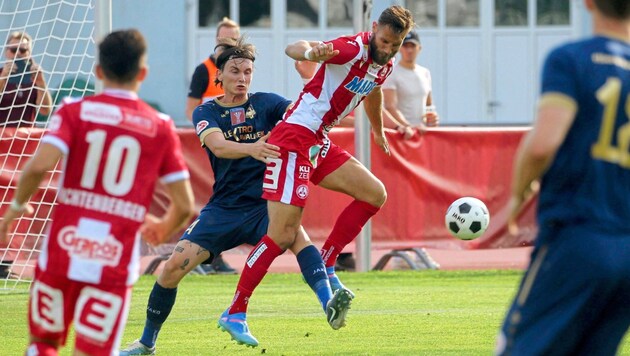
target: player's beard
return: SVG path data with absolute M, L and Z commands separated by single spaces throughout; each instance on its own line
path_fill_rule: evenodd
M 394 57 L 395 53 L 391 55 L 388 55 L 387 53 L 379 51 L 375 43 L 375 36 L 372 36 L 369 43 L 369 49 L 373 62 L 379 65 L 384 65 L 388 63 L 390 59 Z

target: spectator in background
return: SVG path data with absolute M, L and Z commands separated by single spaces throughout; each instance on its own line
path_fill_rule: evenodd
M 496 355 L 615 355 L 630 324 L 630 205 L 630 160 L 628 156 L 630 89 L 630 0 L 585 0 L 585 5 L 592 16 L 593 36 L 558 46 L 548 54 L 542 71 L 541 92 L 535 123 L 521 142 L 514 161 L 508 223 L 511 234 L 517 234 L 517 219 L 525 203 L 539 191 L 537 213 L 538 231 L 528 268 L 504 320 L 497 343 Z
M 0 125 L 17 127 L 32 126 L 39 111 L 43 115 L 49 114 L 52 108 L 52 99 L 47 87 L 42 68 L 32 59 L 32 37 L 25 32 L 16 31 L 10 33 L 4 49 L 6 60 L 0 71 Z
M 400 52 L 401 56 L 399 62 L 394 68 L 392 73 L 387 79 L 383 85 L 384 106 L 389 115 L 384 115 L 384 122 L 386 127 L 397 129 L 406 138 L 413 136 L 413 127 L 420 128 L 427 126 L 436 126 L 440 120 L 435 110 L 432 99 L 432 86 L 430 70 L 417 64 L 416 60 L 421 51 L 421 44 L 417 32 L 411 30 L 404 40 Z
M 0 221 L 0 242 L 4 242 L 14 219 L 33 209 L 28 202 L 44 177 L 62 160 L 63 174 L 50 228 L 38 260 L 30 292 L 28 320 L 30 338 L 26 355 L 57 355 L 59 347 L 65 344 L 71 324 L 75 325 L 76 337 L 74 355 L 116 355 L 128 313 L 132 286 L 139 276 L 140 256 L 140 234 L 150 244 L 162 243 L 185 224 L 193 212 L 193 197 L 187 168 L 181 150 L 180 142 L 170 118 L 157 112 L 136 95 L 147 73 L 145 39 L 136 29 L 111 32 L 99 45 L 97 75 L 106 88 L 102 94 L 64 103 L 52 117 L 49 126 L 36 153 L 25 166 L 11 204 Z M 171 203 L 162 218 L 146 214 L 157 179 L 165 184 Z
M 193 74 L 188 94 L 186 105 L 186 116 L 189 121 L 192 121 L 192 113 L 197 106 L 212 99 L 224 94 L 223 88 L 215 83 L 217 73 L 216 60 L 223 50 L 222 39 L 230 39 L 237 40 L 240 36 L 240 27 L 236 22 L 228 18 L 224 18 L 217 26 L 215 51 L 203 62 L 197 66 Z M 211 265 L 202 264 L 201 267 L 205 273 L 210 274 L 216 273 L 227 274 L 235 274 L 236 270 L 227 264 L 220 254 L 213 260 Z

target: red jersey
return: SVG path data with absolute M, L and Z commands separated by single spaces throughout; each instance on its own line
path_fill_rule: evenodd
M 120 90 L 106 90 L 103 94 L 84 98 L 77 101 L 64 103 L 51 118 L 49 125 L 50 131 L 42 138 L 42 142 L 52 144 L 65 154 L 65 165 L 51 227 L 38 261 L 38 269 L 76 281 L 106 285 L 131 285 L 137 280 L 139 272 L 139 235 L 137 231 L 143 221 L 151 201 L 155 183 L 159 177 L 164 184 L 186 179 L 189 175 L 182 155 L 180 142 L 169 117 L 156 111 L 137 97 L 136 93 Z
M 324 43 L 333 43 L 333 49 L 341 51 L 338 55 L 322 63 L 313 79 L 306 85 L 292 109 L 285 116 L 286 122 L 303 126 L 316 133 L 319 137 L 323 136 L 343 118 L 353 111 L 356 107 L 376 86 L 380 86 L 392 72 L 393 59 L 383 66 L 374 63 L 369 52 L 369 42 L 373 32 L 362 32 L 352 36 L 344 36 Z

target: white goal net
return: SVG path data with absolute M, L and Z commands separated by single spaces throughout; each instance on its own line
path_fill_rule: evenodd
M 0 218 L 9 206 L 23 166 L 36 150 L 49 117 L 37 104 L 23 99 L 35 91 L 48 89 L 55 109 L 63 96 L 82 96 L 94 93 L 95 78 L 93 72 L 96 51 L 94 39 L 95 23 L 95 0 L 0 0 L 0 40 L 3 48 L 0 66 L 5 66 L 9 61 L 7 42 L 16 31 L 26 33 L 32 37 L 30 57 L 43 71 L 47 88 L 29 83 L 30 66 L 26 67 L 24 75 L 0 93 Z M 25 291 L 30 283 L 56 196 L 56 181 L 59 177 L 60 171 L 53 171 L 43 181 L 39 190 L 29 201 L 35 208 L 35 214 L 20 218 L 9 233 L 9 244 L 0 245 L 0 293 Z M 29 111 L 34 111 L 34 123 L 30 119 Z

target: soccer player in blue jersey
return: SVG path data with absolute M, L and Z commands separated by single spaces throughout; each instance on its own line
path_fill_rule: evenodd
M 592 13 L 594 37 L 560 46 L 550 53 L 543 68 L 541 97 L 534 127 L 523 140 L 516 156 L 512 188 L 510 226 L 513 233 L 517 232 L 515 222 L 523 204 L 536 189 L 539 180 L 538 222 L 539 230 L 530 264 L 503 325 L 497 344 L 497 355 L 614 355 L 630 323 L 630 0 L 585 0 L 586 7 Z
M 154 355 L 156 340 L 161 327 L 166 320 L 175 302 L 178 284 L 185 275 L 197 266 L 227 250 L 243 244 L 256 245 L 266 233 L 268 222 L 266 201 L 262 199 L 262 183 L 267 159 L 279 157 L 277 146 L 266 143 L 269 133 L 290 106 L 290 101 L 278 95 L 270 93 L 249 93 L 249 87 L 252 79 L 254 58 L 254 46 L 239 41 L 231 44 L 227 41 L 223 45 L 224 49 L 217 59 L 218 74 L 216 79 L 225 91 L 224 95 L 200 105 L 193 111 L 193 122 L 202 145 L 206 149 L 215 177 L 212 196 L 198 217 L 184 233 L 154 285 L 147 305 L 147 318 L 143 335 L 122 351 L 119 355 Z M 302 229 L 301 239 L 289 248 L 296 256 L 305 280 L 313 289 L 325 311 L 335 302 L 321 256 Z M 254 347 L 259 343 L 249 332 L 244 313 L 236 313 L 218 322 L 239 343 Z M 252 251 L 249 262 L 257 251 Z

